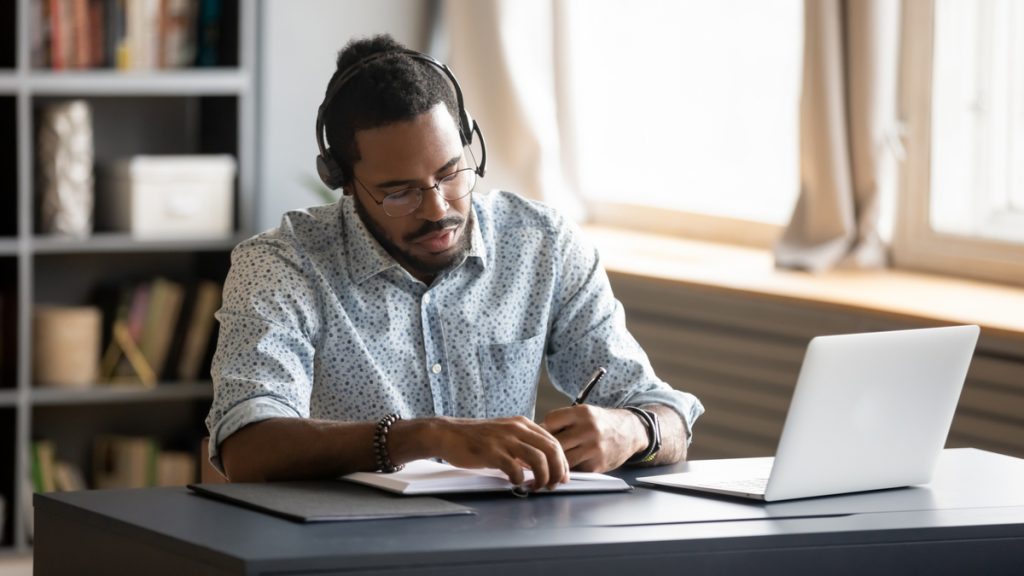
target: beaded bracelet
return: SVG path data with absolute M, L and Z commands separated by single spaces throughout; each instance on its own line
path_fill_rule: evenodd
M 377 468 L 377 472 L 392 473 L 402 470 L 405 466 L 401 464 L 396 466 L 392 463 L 388 452 L 387 443 L 388 434 L 392 426 L 401 419 L 400 415 L 393 413 L 386 415 L 379 420 L 376 426 L 374 434 L 373 444 Z

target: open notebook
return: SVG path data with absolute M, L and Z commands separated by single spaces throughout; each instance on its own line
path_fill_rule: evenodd
M 478 492 L 494 492 L 507 491 L 524 495 L 526 491 L 510 483 L 504 473 L 496 469 L 466 469 L 430 460 L 417 460 L 407 464 L 403 470 L 391 474 L 363 472 L 353 473 L 342 477 L 350 481 L 405 495 L 450 494 Z M 571 472 L 570 481 L 557 487 L 552 493 L 607 492 L 632 490 L 624 480 L 603 474 L 582 472 Z M 527 483 L 534 478 L 529 470 L 525 470 Z M 549 493 L 542 490 L 537 493 Z

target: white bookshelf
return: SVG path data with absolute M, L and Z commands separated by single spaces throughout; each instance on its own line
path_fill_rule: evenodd
M 29 65 L 30 0 L 15 0 L 0 7 L 0 27 L 11 26 L 16 34 L 0 34 L 0 42 L 12 42 L 13 48 L 0 46 L 0 181 L 0 280 L 4 305 L 0 319 L 0 487 L 5 503 L 0 555 L 25 553 L 30 548 L 25 505 L 32 439 L 43 437 L 55 439 L 60 456 L 87 469 L 90 436 L 99 433 L 144 434 L 171 441 L 202 436 L 202 421 L 213 393 L 208 379 L 195 382 L 166 381 L 151 389 L 98 386 L 79 391 L 35 386 L 31 371 L 32 309 L 37 303 L 86 304 L 98 283 L 113 283 L 162 275 L 174 278 L 224 278 L 231 248 L 253 232 L 256 185 L 256 39 L 259 0 L 223 0 L 237 6 L 237 64 L 223 67 L 145 72 L 121 72 L 113 70 L 58 71 L 35 69 Z M 94 135 L 97 162 L 137 153 L 231 153 L 238 161 L 234 234 L 228 238 L 143 241 L 123 233 L 99 231 L 82 240 L 43 235 L 36 230 L 35 147 L 36 114 L 43 104 L 80 97 L 94 106 Z M 146 131 L 146 122 L 160 123 L 160 130 Z

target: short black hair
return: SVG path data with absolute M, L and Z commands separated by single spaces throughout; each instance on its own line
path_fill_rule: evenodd
M 343 187 L 352 183 L 353 166 L 361 158 L 355 139 L 355 133 L 360 130 L 376 128 L 412 119 L 430 110 L 441 102 L 445 104 L 457 126 L 461 130 L 457 101 L 453 88 L 442 71 L 430 63 L 403 54 L 372 61 L 339 89 L 325 111 L 326 138 L 331 156 L 341 170 Z M 374 54 L 407 50 L 388 34 L 350 41 L 338 54 L 334 78 L 339 77 L 353 65 Z

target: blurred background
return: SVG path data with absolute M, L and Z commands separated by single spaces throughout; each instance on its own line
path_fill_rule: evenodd
M 30 553 L 32 491 L 183 484 L 198 477 L 203 422 L 212 394 L 208 370 L 217 335 L 213 316 L 234 244 L 277 223 L 284 212 L 335 200 L 315 175 L 314 121 L 339 49 L 353 39 L 383 33 L 450 64 L 488 141 L 489 171 L 478 190 L 505 189 L 554 205 L 579 223 L 600 251 L 631 328 L 665 381 L 701 396 L 708 410 L 696 429 L 691 458 L 771 455 L 774 450 L 807 341 L 820 334 L 975 323 L 983 333 L 949 438 L 949 446 L 971 446 L 1024 457 L 1024 3 L 1009 0 L 374 0 L 12 0 L 0 6 L 0 556 Z M 564 402 L 546 382 L 540 383 L 537 414 Z

